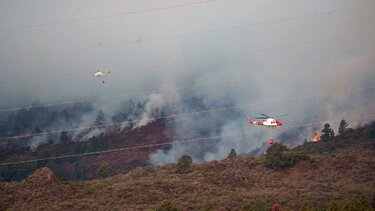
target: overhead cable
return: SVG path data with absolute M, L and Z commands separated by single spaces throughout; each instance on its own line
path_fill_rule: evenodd
M 5 28 L 1 28 L 0 31 L 12 31 L 26 29 L 30 28 L 45 27 L 49 26 L 65 24 L 72 23 L 87 21 L 99 20 L 100 19 L 105 19 L 130 15 L 153 12 L 158 11 L 185 7 L 203 4 L 214 2 L 220 0 L 206 0 L 202 1 L 197 1 L 165 6 L 152 8 L 137 10 L 126 12 L 112 14 L 106 15 L 97 16 L 81 18 L 72 19 L 42 23 L 25 25 L 21 26 L 9 27 Z
M 5 166 L 19 164 L 29 163 L 41 161 L 55 160 L 59 159 L 77 157 L 95 155 L 99 155 L 109 153 L 119 152 L 123 151 L 140 149 L 153 147 L 169 145 L 190 142 L 208 140 L 212 140 L 229 137 L 249 135 L 250 134 L 256 134 L 253 132 L 243 132 L 239 133 L 235 133 L 222 135 L 211 136 L 198 138 L 189 139 L 185 139 L 177 141 L 160 143 L 154 144 L 149 144 L 137 146 L 120 148 L 107 150 L 97 151 L 67 155 L 58 156 L 43 158 L 34 159 L 18 161 L 2 163 L 0 163 L 0 166 Z M 284 129 L 301 127 L 304 126 L 315 125 L 321 123 L 329 122 L 334 121 L 341 121 L 339 120 L 334 120 L 330 120 L 318 121 L 318 122 L 298 124 L 290 126 L 284 127 Z M 371 115 L 364 115 L 354 118 L 347 119 L 349 120 L 360 119 L 366 119 L 375 117 L 375 115 L 369 114 Z
M 308 14 L 298 16 L 283 18 L 274 19 L 270 20 L 232 26 L 218 28 L 187 33 L 178 34 L 162 36 L 148 38 L 142 39 L 138 39 L 134 41 L 119 42 L 107 44 L 103 44 L 86 47 L 72 48 L 68 48 L 60 50 L 51 50 L 39 53 L 30 53 L 21 55 L 17 55 L 0 57 L 0 61 L 2 60 L 19 58 L 41 56 L 49 56 L 61 53 L 71 53 L 92 50 L 100 48 L 104 48 L 115 47 L 134 44 L 139 44 L 145 42 L 149 42 L 187 37 L 195 36 L 210 33 L 232 30 L 256 26 L 292 21 L 313 17 L 325 15 L 330 15 L 336 13 L 344 12 L 348 12 L 354 10 L 366 8 L 375 6 L 375 4 L 367 4 L 363 5 L 351 7 L 341 9 L 337 9 L 325 12 L 310 13 Z
M 321 93 L 301 96 L 288 98 L 283 98 L 279 100 L 270 100 L 263 102 L 243 104 L 241 105 L 228 107 L 208 109 L 209 110 L 197 111 L 189 112 L 176 114 L 161 116 L 153 118 L 149 118 L 150 120 L 173 119 L 179 118 L 183 116 L 190 115 L 194 115 L 207 113 L 218 112 L 236 109 L 244 108 L 260 104 L 262 105 L 268 103 L 278 103 L 283 102 L 294 101 L 303 99 L 312 98 L 331 95 L 336 93 L 334 92 L 323 92 Z M 84 130 L 96 128 L 101 128 L 114 126 L 119 125 L 126 123 L 135 123 L 140 121 L 143 119 L 137 119 L 139 120 L 124 121 L 106 124 L 83 126 L 75 128 L 70 128 L 58 130 L 35 133 L 26 134 L 13 136 L 1 137 L 0 140 L 17 139 L 36 136 L 59 133 L 64 132 Z M 351 92 L 353 93 L 366 90 L 373 89 L 375 88 L 375 84 L 370 86 L 357 88 L 353 89 L 343 90 L 341 91 Z

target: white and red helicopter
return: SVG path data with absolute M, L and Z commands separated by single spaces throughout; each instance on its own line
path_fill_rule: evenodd
M 270 129 L 277 128 L 281 126 L 282 126 L 282 122 L 279 120 L 262 113 L 260 114 L 263 116 L 254 118 L 262 121 L 255 121 L 247 117 L 247 120 L 250 125 L 255 125 L 264 126 Z M 271 146 L 274 142 L 274 141 L 272 138 L 272 130 L 269 130 L 269 131 L 270 138 L 268 142 Z M 279 115 L 282 116 L 287 116 L 285 115 Z
M 263 121 L 255 121 L 247 117 L 247 120 L 250 125 L 258 125 L 270 127 L 278 127 L 282 126 L 282 122 L 281 121 L 269 116 L 265 114 L 261 113 L 262 117 L 257 117 L 254 119 L 258 119 Z
M 110 69 L 108 72 L 98 71 L 97 70 L 94 74 L 94 78 L 95 77 L 99 78 L 105 76 L 106 74 L 110 74 Z M 105 81 L 103 80 L 102 79 L 102 83 L 105 84 Z

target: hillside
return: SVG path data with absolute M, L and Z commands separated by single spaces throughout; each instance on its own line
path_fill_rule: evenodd
M 72 142 L 68 141 L 63 143 L 55 144 L 47 144 L 41 145 L 33 151 L 29 148 L 10 148 L 6 150 L 0 150 L 5 158 L 0 160 L 3 162 L 7 162 L 59 156 L 107 150 L 112 149 L 138 146 L 172 142 L 174 137 L 174 131 L 166 126 L 165 121 L 159 120 L 139 129 L 107 132 L 109 133 L 96 137 L 92 137 L 89 141 L 83 142 Z M 111 170 L 109 175 L 114 175 L 123 172 L 127 172 L 138 166 L 147 166 L 149 158 L 148 155 L 157 149 L 163 149 L 170 146 L 162 146 L 143 148 L 139 149 L 127 150 L 125 154 L 123 151 L 84 157 L 74 157 L 67 159 L 46 161 L 1 167 L 0 168 L 0 176 L 8 180 L 19 180 L 26 177 L 38 168 L 46 166 L 54 171 L 60 178 L 67 179 L 91 179 L 96 177 L 96 170 L 102 164 L 108 165 Z
M 241 157 L 198 164 L 193 164 L 193 171 L 186 174 L 178 174 L 174 172 L 176 165 L 172 164 L 156 168 L 146 167 L 139 167 L 127 173 L 108 178 L 83 181 L 68 181 L 62 182 L 54 178 L 48 170 L 44 169 L 38 171 L 25 180 L 18 182 L 1 182 L 0 201 L 0 210 L 9 209 L 19 209 L 90 210 L 96 209 L 105 210 L 145 210 L 154 209 L 162 200 L 168 200 L 174 203 L 180 210 L 239 210 L 248 203 L 258 204 L 259 207 L 269 208 L 275 199 L 286 210 L 305 210 L 310 206 L 326 206 L 333 201 L 344 201 L 364 195 L 373 206 L 375 202 L 375 148 L 351 147 L 345 147 L 323 155 L 319 154 L 311 155 L 311 161 L 301 161 L 296 165 L 282 170 L 272 170 L 264 166 L 264 156 L 256 157 Z M 374 143 L 374 138 L 365 142 Z

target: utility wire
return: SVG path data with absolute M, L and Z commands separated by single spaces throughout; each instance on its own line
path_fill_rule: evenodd
M 257 54 L 262 52 L 275 50 L 282 49 L 299 46 L 307 45 L 320 42 L 328 41 L 336 39 L 340 39 L 367 35 L 375 33 L 375 30 L 371 31 L 353 34 L 348 36 L 334 37 L 323 39 L 316 40 L 290 44 L 275 46 L 275 47 L 255 49 L 256 50 L 247 50 L 231 53 L 209 57 L 197 59 L 185 60 L 175 60 L 164 64 L 158 65 L 149 66 L 148 68 L 155 68 L 173 64 L 174 64 L 203 61 L 203 60 L 220 59 L 228 57 L 232 57 L 252 53 Z M 21 109 L 26 109 L 46 107 L 57 106 L 85 102 L 89 102 L 114 98 L 126 97 L 133 96 L 146 95 L 155 93 L 166 92 L 170 91 L 177 90 L 189 89 L 198 87 L 207 86 L 203 84 L 194 85 L 174 88 L 161 89 L 154 91 L 143 91 L 110 96 L 102 97 L 87 99 L 75 100 L 39 105 L 19 107 L 7 108 L 0 109 L 0 112 L 6 112 L 15 111 Z M 226 83 L 225 81 L 217 83 Z M 233 84 L 233 82 L 228 81 Z
M 134 44 L 138 43 L 155 41 L 162 40 L 172 39 L 184 37 L 195 36 L 210 33 L 231 30 L 263 25 L 283 22 L 292 21 L 313 17 L 324 15 L 330 15 L 335 13 L 348 12 L 354 10 L 372 7 L 375 6 L 375 4 L 366 4 L 362 5 L 356 6 L 324 12 L 311 13 L 303 15 L 291 17 L 282 18 L 246 24 L 237 25 L 233 26 L 218 28 L 207 30 L 195 32 L 165 36 L 156 37 L 133 41 L 117 43 L 119 45 Z M 4 88 L 7 87 L 11 87 L 23 85 L 28 85 L 45 83 L 63 80 L 76 78 L 80 78 L 87 77 L 89 74 L 77 74 L 79 75 L 74 75 L 49 79 L 46 80 L 32 81 L 20 84 L 14 84 L 6 86 L 0 86 Z M 46 53 L 32 54 L 36 56 L 39 55 L 46 55 Z M 14 57 L 4 57 L 0 59 L 0 60 L 8 58 L 16 58 Z M 57 52 L 64 52 L 62 51 L 53 51 L 50 53 Z M 76 48 L 79 49 L 86 49 L 84 48 Z M 112 44 L 108 46 L 115 46 Z
M 214 2 L 219 0 L 206 0 L 204 1 L 200 1 L 184 3 L 160 7 L 145 9 L 131 11 L 107 15 L 96 16 L 83 18 L 71 19 L 58 21 L 43 23 L 26 25 L 13 27 L 3 28 L 0 29 L 0 31 L 12 31 L 26 29 L 30 28 L 45 27 L 64 24 L 80 22 L 86 21 L 90 21 L 102 19 L 106 19 L 116 17 L 132 15 L 136 14 L 147 13 L 157 11 L 172 9 L 177 8 L 187 7 L 197 5 L 205 4 Z
M 270 20 L 232 26 L 218 28 L 187 33 L 178 34 L 148 38 L 134 41 L 120 42 L 108 44 L 102 44 L 93 46 L 76 48 L 68 48 L 61 50 L 53 50 L 47 51 L 40 53 L 31 53 L 22 55 L 18 55 L 10 56 L 0 57 L 0 60 L 20 58 L 28 57 L 41 56 L 48 56 L 61 53 L 69 53 L 78 52 L 103 48 L 115 47 L 134 44 L 139 44 L 145 42 L 152 42 L 156 41 L 172 39 L 195 36 L 211 33 L 225 31 L 234 30 L 251 27 L 284 22 L 293 21 L 314 17 L 325 15 L 331 15 L 337 13 L 349 12 L 349 11 L 367 8 L 375 6 L 375 4 L 365 4 L 341 9 L 337 9 L 325 12 L 321 12 L 311 13 L 303 15 L 291 17 L 283 18 L 279 18 Z
M 252 106 L 259 104 L 276 103 L 294 101 L 303 99 L 319 97 L 328 95 L 335 94 L 335 92 L 324 92 L 316 94 L 287 98 L 283 98 L 279 100 L 270 100 L 263 102 L 251 103 L 228 107 L 210 109 L 201 111 L 196 111 L 176 114 L 163 116 L 152 118 L 147 118 L 150 120 L 172 119 L 180 118 L 187 115 L 194 115 L 207 113 L 218 112 L 236 109 L 244 108 Z M 125 121 L 117 122 L 108 124 L 104 124 L 89 126 L 85 126 L 74 128 L 65 129 L 43 132 L 39 133 L 27 134 L 13 136 L 9 136 L 0 138 L 0 140 L 15 139 L 30 137 L 50 134 L 59 133 L 66 131 L 66 132 L 83 130 L 97 128 L 111 127 L 112 126 L 121 125 L 125 123 L 134 123 L 139 122 L 143 119 L 137 119 L 139 120 Z M 346 90 L 345 91 L 353 93 L 366 90 L 373 89 L 375 88 L 375 85 L 370 86 L 352 89 Z
M 174 144 L 190 142 L 208 140 L 214 140 L 216 139 L 237 136 L 242 136 L 251 134 L 255 134 L 255 132 L 243 132 L 241 133 L 235 133 L 223 135 L 220 135 L 205 137 L 189 139 L 185 139 L 177 141 L 160 143 L 156 144 L 150 144 L 131 147 L 127 147 L 115 149 L 106 150 L 90 152 L 86 153 L 82 153 L 67 155 L 58 156 L 45 158 L 34 159 L 4 163 L 0 163 L 0 166 L 5 166 L 19 164 L 29 163 L 41 161 L 55 160 L 59 159 L 75 157 L 88 156 L 93 155 L 110 153 L 130 150 L 147 148 L 161 146 L 170 145 Z M 328 120 L 310 123 L 298 124 L 290 126 L 284 127 L 284 129 L 313 125 L 326 122 L 338 121 L 342 120 L 335 119 L 337 120 Z M 349 119 L 349 120 L 360 119 L 366 119 L 375 117 L 375 115 L 364 115 L 358 117 Z

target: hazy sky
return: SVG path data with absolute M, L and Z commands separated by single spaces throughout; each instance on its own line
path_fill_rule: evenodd
M 301 46 L 293 46 L 256 53 L 254 50 L 373 31 L 375 20 L 375 1 L 369 0 L 219 0 L 207 3 L 126 15 L 114 15 L 129 12 L 194 2 L 199 0 L 68 0 L 60 1 L 38 0 L 0 0 L 0 108 L 31 104 L 35 100 L 46 102 L 56 102 L 167 88 L 241 78 L 247 75 L 250 79 L 231 84 L 193 89 L 190 92 L 205 99 L 212 106 L 230 95 L 237 105 L 254 102 L 262 104 L 255 107 L 243 109 L 244 114 L 255 115 L 262 112 L 270 112 L 274 114 L 287 113 L 291 116 L 287 121 L 292 123 L 321 118 L 356 116 L 360 114 L 374 113 L 374 90 L 368 89 L 352 95 L 345 90 L 374 85 L 375 73 L 375 33 L 344 39 L 338 39 Z M 283 19 L 355 7 L 363 5 L 360 9 L 321 15 L 295 20 L 265 24 L 237 29 L 198 34 L 190 36 L 143 42 L 154 38 L 199 32 L 267 21 Z M 307 96 L 325 92 L 334 92 L 334 96 L 276 103 L 261 103 L 265 101 Z M 89 72 L 111 69 L 104 85 Z M 178 103 L 183 95 L 178 91 L 162 95 L 167 101 Z M 241 55 L 205 60 L 199 59 L 236 53 L 247 50 L 251 53 Z M 193 62 L 160 65 L 179 60 L 198 60 Z M 230 123 L 227 128 L 237 128 L 236 123 Z M 300 71 L 287 75 L 287 71 Z M 106 18 L 92 17 L 113 16 Z M 64 77 L 78 76 L 68 79 Z M 265 80 L 264 75 L 270 75 Z M 132 44 L 120 43 L 137 42 Z
M 46 0 L 0 0 L 0 60 L 2 105 L 13 104 L 27 100 L 39 99 L 44 102 L 51 102 L 72 99 L 78 99 L 100 95 L 105 96 L 135 90 L 144 90 L 161 86 L 189 84 L 192 74 L 197 79 L 201 75 L 210 78 L 229 78 L 236 75 L 251 74 L 258 75 L 269 70 L 278 69 L 308 68 L 313 65 L 328 66 L 338 61 L 356 59 L 374 55 L 374 34 L 366 36 L 267 52 L 256 55 L 252 54 L 228 58 L 192 63 L 165 66 L 161 68 L 153 68 L 149 66 L 167 63 L 169 60 L 202 58 L 234 52 L 245 49 L 256 49 L 372 30 L 375 19 L 375 7 L 369 7 L 342 13 L 336 13 L 287 22 L 270 24 L 195 36 L 135 44 L 100 47 L 131 41 L 140 41 L 156 37 L 188 33 L 297 16 L 374 3 L 374 1 L 334 0 L 305 1 L 295 0 L 279 1 L 265 0 L 220 0 L 209 3 L 142 13 L 61 24 L 14 29 L 19 27 L 117 14 L 198 1 L 186 0 L 182 1 L 164 0 L 153 1 L 133 0 L 113 0 L 109 1 L 85 0 L 50 1 Z M 99 69 L 111 69 L 114 74 L 107 78 L 108 84 L 103 86 L 90 75 L 68 80 L 61 78 L 93 72 Z M 61 81 L 28 85 L 23 83 L 60 78 Z M 268 84 L 283 87 L 279 82 L 270 80 Z M 63 52 L 71 48 L 77 48 L 82 50 L 77 52 Z M 307 81 L 312 74 L 303 74 Z

